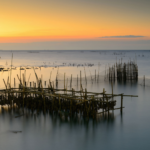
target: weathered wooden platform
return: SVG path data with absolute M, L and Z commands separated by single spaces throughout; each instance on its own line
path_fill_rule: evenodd
M 114 100 L 114 97 L 119 96 L 121 97 L 121 106 L 119 109 L 122 111 L 123 107 L 123 96 L 130 96 L 132 95 L 114 94 L 106 94 L 105 90 L 101 93 L 87 92 L 87 90 L 75 91 L 74 89 L 70 90 L 63 89 L 45 88 L 37 87 L 39 88 L 35 88 L 23 87 L 23 86 L 19 88 L 13 88 L 2 90 L 0 90 L 0 105 L 5 105 L 16 106 L 23 109 L 25 108 L 29 109 L 33 112 L 37 111 L 37 113 L 41 111 L 46 112 L 48 111 L 52 113 L 54 112 L 58 112 L 60 114 L 67 114 L 70 116 L 75 114 L 79 114 L 84 116 L 87 117 L 91 117 L 95 118 L 98 113 L 103 113 L 107 111 L 118 109 L 118 108 L 115 108 L 116 102 L 116 100 Z

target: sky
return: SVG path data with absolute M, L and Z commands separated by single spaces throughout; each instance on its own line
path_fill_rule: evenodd
M 60 50 L 102 50 L 113 49 L 122 50 L 150 50 L 150 0 L 0 0 L 0 50 Z

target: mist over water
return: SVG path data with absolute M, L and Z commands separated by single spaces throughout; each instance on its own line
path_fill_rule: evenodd
M 97 92 L 102 92 L 104 87 L 107 93 L 112 93 L 111 82 L 104 80 L 105 68 L 113 65 L 117 62 L 123 62 L 136 61 L 139 69 L 139 82 L 134 82 L 118 83 L 116 80 L 113 84 L 113 90 L 115 94 L 138 95 L 136 98 L 124 97 L 123 104 L 124 107 L 122 115 L 119 110 L 110 111 L 109 115 L 106 113 L 98 115 L 96 120 L 83 118 L 82 116 L 77 116 L 73 118 L 61 118 L 56 114 L 46 114 L 45 117 L 42 113 L 38 114 L 32 114 L 30 111 L 26 110 L 24 116 L 16 118 L 14 117 L 21 113 L 20 110 L 7 108 L 9 106 L 1 107 L 0 105 L 0 150 L 10 149 L 15 150 L 26 149 L 31 150 L 35 149 L 39 150 L 44 149 L 64 150 L 69 149 L 75 150 L 108 149 L 120 150 L 133 149 L 149 149 L 150 145 L 149 141 L 150 129 L 149 131 L 150 124 L 149 113 L 150 103 L 149 96 L 150 86 L 142 86 L 142 78 L 144 74 L 148 79 L 150 76 L 150 71 L 149 66 L 150 62 L 150 51 L 96 51 L 90 50 L 92 51 L 0 51 L 0 66 L 5 69 L 10 68 L 12 55 L 13 52 L 13 67 L 17 69 L 12 70 L 12 86 L 14 86 L 13 79 L 16 78 L 16 86 L 18 86 L 19 82 L 17 78 L 17 73 L 20 77 L 20 72 L 19 67 L 28 67 L 32 69 L 21 70 L 21 74 L 26 72 L 26 80 L 30 75 L 30 82 L 35 81 L 35 76 L 32 67 L 37 67 L 36 71 L 39 77 L 43 79 L 43 86 L 45 81 L 48 82 L 51 73 L 51 80 L 55 82 L 55 80 L 59 65 L 59 87 L 63 87 L 64 85 L 63 79 L 65 74 L 68 79 L 68 89 L 70 88 L 70 84 L 69 84 L 71 73 L 74 77 L 72 88 L 79 89 L 77 82 L 77 75 L 79 76 L 81 70 L 83 81 L 82 80 L 83 88 L 87 88 L 88 91 Z M 3 82 L 3 79 L 7 80 L 10 73 L 9 69 L 6 71 L 0 71 L 0 89 L 6 88 Z M 99 70 L 101 76 L 99 82 L 90 80 L 90 71 L 94 80 L 95 70 L 96 70 L 97 75 Z M 85 67 L 86 73 L 89 78 L 87 84 L 85 84 L 84 77 L 84 65 Z M 117 103 L 115 107 L 120 107 L 120 97 L 116 97 Z

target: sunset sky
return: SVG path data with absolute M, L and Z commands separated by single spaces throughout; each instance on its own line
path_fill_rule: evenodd
M 68 50 L 92 49 L 96 50 L 100 49 L 125 49 L 123 50 L 134 49 L 150 49 L 150 0 L 0 0 L 0 50 L 45 50 L 65 49 Z

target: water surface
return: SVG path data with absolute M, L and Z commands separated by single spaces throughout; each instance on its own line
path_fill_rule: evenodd
M 149 140 L 150 131 L 149 129 L 150 125 L 149 112 L 150 104 L 149 95 L 150 87 L 144 87 L 138 83 L 117 83 L 117 80 L 113 85 L 114 93 L 118 94 L 123 93 L 129 95 L 138 95 L 138 98 L 124 97 L 123 103 L 124 107 L 122 115 L 119 110 L 110 111 L 109 115 L 107 113 L 103 115 L 99 115 L 96 120 L 90 119 L 89 121 L 81 116 L 70 119 L 71 118 L 59 118 L 57 114 L 46 114 L 45 116 L 41 113 L 39 115 L 26 111 L 24 116 L 16 118 L 14 117 L 22 112 L 16 109 L 10 110 L 6 105 L 5 108 L 0 108 L 0 149 L 3 150 L 9 149 L 16 150 L 25 149 L 31 150 L 35 149 L 39 150 L 44 149 L 64 150 L 69 149 L 75 150 L 77 149 L 81 150 L 102 149 L 102 150 L 109 149 L 119 150 L 134 149 L 149 149 L 150 145 Z M 49 79 L 51 70 L 53 73 L 52 79 L 54 82 L 59 65 L 60 78 L 63 79 L 65 72 L 69 82 L 71 73 L 75 77 L 80 74 L 81 69 L 83 77 L 84 73 L 84 69 L 82 64 L 94 64 L 94 66 L 85 66 L 88 77 L 90 74 L 89 69 L 94 76 L 96 68 L 98 73 L 98 65 L 100 62 L 100 67 L 99 72 L 104 75 L 106 65 L 110 65 L 115 63 L 120 60 L 127 62 L 131 60 L 136 60 L 139 68 L 139 77 L 146 75 L 147 79 L 150 75 L 149 64 L 150 51 L 94 51 L 89 51 L 17 51 L 0 51 L 1 63 L 1 67 L 10 68 L 12 53 L 13 53 L 13 67 L 28 66 L 32 67 L 34 66 L 43 68 L 41 69 L 36 69 L 38 76 L 43 78 L 43 83 Z M 102 92 L 104 87 L 108 94 L 112 91 L 110 83 L 102 78 L 99 82 L 93 82 L 93 84 L 89 78 L 87 85 L 83 83 L 83 87 L 89 91 Z M 2 81 L 3 77 L 6 81 L 10 71 L 1 72 L 1 79 L 0 89 L 4 88 L 4 85 Z M 30 82 L 36 79 L 32 69 L 26 70 L 26 75 L 27 79 L 30 73 L 31 75 Z M 17 68 L 13 70 L 12 79 L 12 85 L 14 77 L 18 83 L 16 74 L 20 75 L 20 70 Z M 118 97 L 116 107 L 120 107 L 120 97 Z M 72 88 L 79 89 L 75 80 Z M 21 74 L 25 72 L 22 69 Z M 62 83 L 59 85 L 63 87 L 63 83 Z M 138 81 L 141 82 L 141 77 Z M 77 64 L 74 66 L 71 64 Z M 22 131 L 17 133 L 16 131 Z

